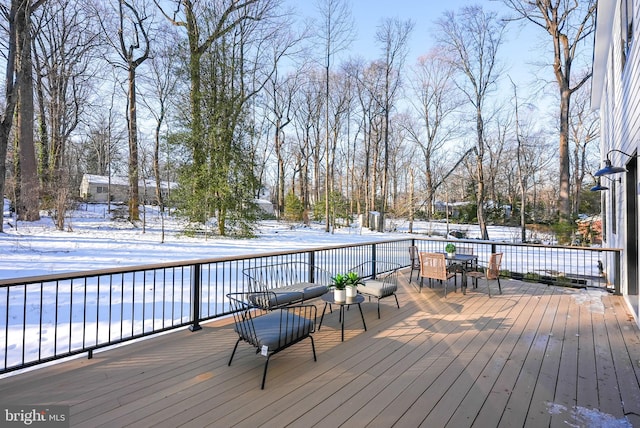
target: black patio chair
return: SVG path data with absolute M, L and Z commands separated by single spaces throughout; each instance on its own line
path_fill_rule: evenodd
M 231 293 L 227 294 L 233 313 L 235 324 L 234 328 L 239 337 L 235 345 L 228 363 L 230 367 L 239 343 L 243 341 L 256 348 L 256 353 L 266 357 L 261 385 L 261 389 L 264 389 L 269 361 L 271 356 L 307 338 L 311 340 L 314 361 L 317 361 L 314 341 L 311 334 L 315 332 L 317 312 L 316 305 L 293 305 L 273 310 L 268 309 L 260 302 L 269 301 L 275 297 L 266 292 L 264 296 L 260 296 L 255 292 L 249 293 Z

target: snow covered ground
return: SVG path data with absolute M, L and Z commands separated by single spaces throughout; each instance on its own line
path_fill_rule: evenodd
M 337 229 L 332 233 L 324 233 L 324 224 L 315 223 L 308 227 L 301 224 L 273 221 L 262 221 L 256 239 L 240 239 L 213 237 L 189 237 L 184 235 L 183 222 L 172 218 L 165 221 L 165 241 L 161 243 L 161 217 L 153 207 L 148 207 L 144 231 L 141 223 L 135 225 L 123 219 L 112 220 L 104 204 L 88 204 L 70 213 L 65 232 L 56 230 L 52 218 L 44 214 L 39 222 L 20 222 L 16 225 L 5 205 L 4 228 L 5 233 L 0 234 L 0 279 L 128 266 L 173 261 L 179 261 L 315 247 L 407 237 L 408 223 L 394 220 L 393 225 L 396 231 L 392 233 L 378 233 L 357 226 Z M 415 233 L 446 235 L 447 225 L 443 222 L 416 222 L 413 229 Z M 517 228 L 498 227 L 489 229 L 491 239 L 516 243 L 520 232 Z M 467 238 L 476 238 L 480 235 L 478 226 L 449 224 L 449 230 L 461 230 L 467 233 Z

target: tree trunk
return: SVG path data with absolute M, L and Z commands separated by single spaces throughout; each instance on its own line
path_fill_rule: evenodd
M 484 155 L 484 124 L 480 107 L 478 107 L 476 119 L 477 129 L 477 181 L 477 214 L 479 226 L 480 227 L 481 239 L 488 241 L 489 237 L 486 225 L 484 204 L 485 200 L 485 189 L 483 165 Z M 481 100 L 477 100 L 477 105 L 481 106 Z
M 281 133 L 281 122 L 278 118 L 275 128 L 275 148 L 278 166 L 277 179 L 278 177 L 276 194 L 277 212 L 278 218 L 283 218 L 284 212 L 285 190 L 284 192 L 285 185 L 285 181 L 284 160 L 282 156 L 282 146 L 283 142 L 280 137 Z
M 558 205 L 560 222 L 569 223 L 571 216 L 570 185 L 569 139 L 569 122 L 570 100 L 571 91 L 569 90 L 568 85 L 561 88 L 560 113 L 559 157 L 559 180 L 560 184 Z
M 156 200 L 162 214 L 164 211 L 164 199 L 162 194 L 160 172 L 159 156 L 160 154 L 160 137 L 161 127 L 163 122 L 164 116 L 164 108 L 165 107 L 161 106 L 161 111 L 156 123 L 155 132 L 155 138 L 153 154 L 153 170 L 155 181 L 155 186 Z M 167 183 L 169 190 L 170 183 Z
M 129 220 L 134 221 L 139 220 L 139 181 L 138 158 L 137 127 L 136 102 L 136 93 L 135 68 L 130 67 L 128 76 L 129 88 L 128 110 L 129 132 L 129 150 L 128 173 L 130 194 L 129 195 Z
M 19 153 L 20 173 L 20 199 L 16 206 L 19 219 L 27 221 L 35 221 L 40 219 L 39 212 L 39 201 L 40 191 L 37 170 L 34 141 L 34 126 L 33 81 L 32 72 L 33 68 L 31 54 L 30 2 L 23 1 L 17 11 L 16 20 L 17 61 L 18 85 L 18 97 L 17 136 Z
M 11 7 L 8 19 L 9 35 L 6 65 L 5 92 L 5 100 L 4 111 L 0 117 L 0 195 L 4 199 L 4 195 L 6 172 L 6 162 L 8 146 L 17 98 L 17 86 L 14 82 L 15 63 L 17 53 L 15 25 L 15 21 L 18 5 L 21 4 L 18 0 L 12 0 Z M 3 233 L 3 221 L 0 221 L 0 233 Z

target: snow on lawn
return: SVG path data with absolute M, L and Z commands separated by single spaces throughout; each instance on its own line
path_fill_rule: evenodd
M 18 222 L 17 228 L 8 210 L 8 206 L 5 199 L 4 234 L 0 234 L 0 279 L 109 268 L 174 261 L 183 261 L 217 257 L 300 249 L 348 243 L 367 242 L 396 238 L 406 238 L 409 226 L 408 222 L 394 220 L 389 222 L 396 232 L 390 233 L 378 233 L 357 226 L 337 229 L 332 233 L 324 232 L 324 223 L 314 223 L 307 227 L 301 224 L 273 221 L 261 221 L 256 239 L 239 239 L 201 236 L 191 237 L 183 235 L 184 223 L 174 218 L 165 220 L 165 242 L 161 244 L 161 219 L 156 208 L 148 206 L 144 231 L 141 222 L 133 224 L 123 219 L 111 219 L 106 204 L 87 204 L 72 212 L 66 222 L 66 231 L 56 231 L 53 219 L 44 213 L 39 222 Z M 448 226 L 443 222 L 416 222 L 413 229 L 414 233 L 444 236 Z M 489 227 L 490 239 L 506 242 L 516 242 L 520 232 L 518 228 Z M 470 239 L 479 238 L 479 226 L 449 224 L 449 231 L 460 230 Z
M 84 205 L 85 210 L 74 211 L 67 223 L 67 231 L 57 231 L 52 218 L 44 214 L 39 222 L 19 222 L 16 228 L 14 220 L 5 209 L 4 234 L 0 234 L 0 279 L 108 268 L 173 261 L 182 261 L 215 257 L 298 249 L 341 244 L 347 242 L 367 242 L 407 235 L 377 233 L 358 228 L 345 228 L 337 230 L 333 234 L 324 232 L 323 224 L 315 224 L 310 227 L 274 221 L 262 221 L 255 239 L 239 239 L 201 236 L 189 237 L 184 235 L 182 222 L 174 219 L 165 220 L 165 242 L 161 244 L 161 219 L 156 210 L 147 213 L 145 231 L 140 221 L 135 225 L 125 220 L 113 220 L 108 218 L 106 205 Z

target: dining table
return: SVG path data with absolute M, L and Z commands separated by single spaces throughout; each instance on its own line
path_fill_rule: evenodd
M 447 263 L 449 272 L 461 273 L 461 287 L 463 294 L 466 294 L 467 282 L 467 271 L 475 269 L 477 265 L 478 257 L 477 255 L 469 254 L 458 253 L 450 254 L 444 253 Z

